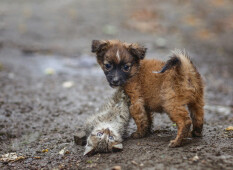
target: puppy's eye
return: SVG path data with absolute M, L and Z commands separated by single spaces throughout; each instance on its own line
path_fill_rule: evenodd
M 114 140 L 114 137 L 113 136 L 109 136 L 109 140 Z
M 123 67 L 123 71 L 128 72 L 130 70 L 130 66 L 128 65 L 124 65 Z
M 102 132 L 98 132 L 97 135 L 99 137 L 100 137 L 104 134 Z
M 112 67 L 112 65 L 110 64 L 105 64 L 105 68 L 106 70 L 110 70 Z

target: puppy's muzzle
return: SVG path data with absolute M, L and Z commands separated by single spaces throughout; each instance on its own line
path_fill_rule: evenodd
M 119 77 L 112 77 L 114 78 L 110 81 L 110 85 L 113 87 L 120 86 L 121 85 L 121 81 Z

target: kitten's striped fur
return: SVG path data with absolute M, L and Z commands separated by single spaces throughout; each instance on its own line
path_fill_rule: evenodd
M 123 149 L 122 142 L 122 137 L 125 132 L 126 127 L 128 124 L 130 117 L 128 105 L 129 105 L 129 99 L 124 93 L 122 89 L 118 89 L 114 94 L 100 110 L 98 113 L 88 118 L 87 122 L 85 126 L 86 135 L 88 136 L 87 139 L 87 143 L 85 147 L 85 150 L 84 155 L 99 152 L 111 152 L 115 150 L 116 149 Z

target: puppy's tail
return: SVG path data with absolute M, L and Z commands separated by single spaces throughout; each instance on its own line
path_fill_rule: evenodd
M 189 57 L 187 53 L 184 51 L 176 49 L 177 50 L 172 51 L 172 55 L 171 57 L 165 64 L 160 71 L 156 72 L 152 72 L 155 73 L 164 73 L 164 72 L 173 68 L 177 68 L 182 70 L 183 74 L 184 72 L 188 72 L 194 69 L 195 71 L 195 67 L 192 63 L 192 62 Z

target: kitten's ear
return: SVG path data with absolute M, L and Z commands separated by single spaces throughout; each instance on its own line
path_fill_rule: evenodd
M 85 147 L 84 156 L 86 155 L 90 155 L 94 153 L 94 149 L 93 146 L 87 146 Z
M 118 151 L 123 150 L 123 146 L 122 143 L 118 143 L 120 144 L 113 145 L 113 151 Z
M 130 53 L 135 57 L 137 58 L 135 59 L 141 60 L 145 58 L 145 53 L 146 55 L 147 48 L 144 47 L 136 43 L 132 43 L 134 44 L 127 44 L 126 47 L 128 49 L 129 53 Z
M 92 43 L 92 52 L 95 53 L 99 53 L 107 49 L 109 45 L 109 42 L 104 40 L 93 40 Z

